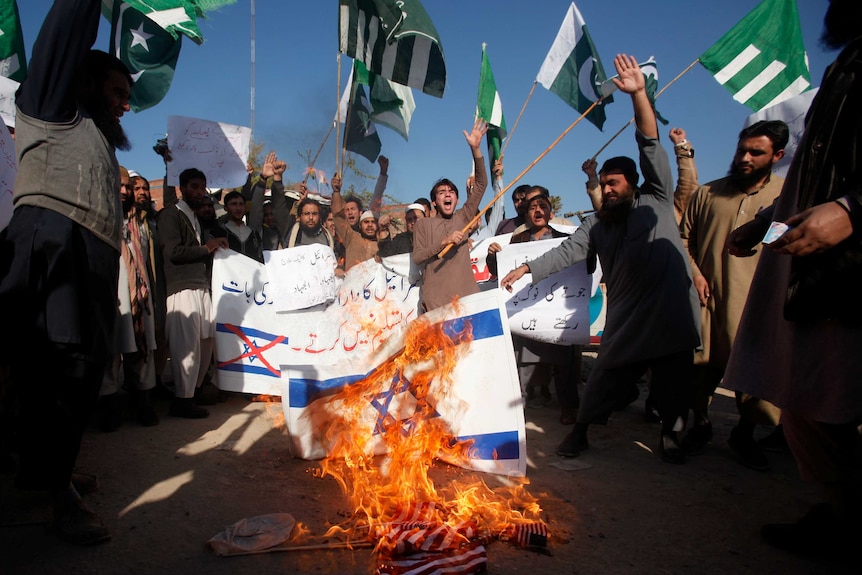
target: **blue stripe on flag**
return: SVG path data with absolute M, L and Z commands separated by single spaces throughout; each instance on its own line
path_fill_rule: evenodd
M 492 460 L 519 460 L 519 445 L 518 434 L 517 430 L 484 434 L 461 436 L 456 439 L 459 441 L 472 441 L 474 442 L 470 450 L 471 456 L 475 459 Z
M 346 387 L 364 378 L 369 374 L 357 374 L 355 375 L 344 376 L 325 380 L 319 380 L 302 378 L 300 379 L 290 379 L 289 384 L 289 407 L 294 408 L 304 408 L 316 400 L 328 396 L 334 395 Z
M 457 318 L 443 322 L 443 330 L 446 335 L 453 339 L 463 333 L 466 323 L 469 322 L 472 326 L 472 335 L 474 341 L 503 335 L 503 328 L 499 312 L 497 308 L 470 315 Z
M 248 327 L 236 326 L 243 334 L 249 337 L 258 337 L 272 341 L 280 336 L 276 334 L 271 334 L 263 331 Z M 237 335 L 233 331 L 229 330 L 223 323 L 217 323 L 216 328 L 217 332 L 228 333 L 233 335 Z M 288 345 L 288 339 L 286 336 L 280 344 Z
M 218 367 L 219 370 L 245 373 L 258 375 L 262 375 L 275 378 L 280 380 L 280 374 L 274 374 L 267 368 L 263 366 L 254 366 L 236 363 L 232 363 Z

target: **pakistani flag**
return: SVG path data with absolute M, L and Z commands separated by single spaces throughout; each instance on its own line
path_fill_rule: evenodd
M 487 134 L 490 167 L 494 167 L 494 163 L 500 156 L 500 149 L 502 141 L 507 136 L 507 130 L 500 97 L 496 85 L 493 73 L 486 53 L 485 44 L 483 43 L 482 57 L 476 115 L 490 125 Z
M 369 87 L 369 99 L 371 119 L 374 123 L 386 126 L 395 131 L 404 139 L 408 141 L 409 131 L 409 126 L 415 107 L 415 103 L 411 88 L 403 85 L 397 84 L 368 71 L 364 64 L 358 60 L 354 60 L 353 76 L 356 82 Z
M 587 29 L 584 20 L 576 6 L 572 3 L 561 26 L 556 38 L 537 76 L 536 80 L 582 114 L 601 97 L 597 88 L 606 78 L 605 73 Z M 609 95 L 585 117 L 601 130 L 606 117 L 603 105 L 614 101 Z
M 382 146 L 374 124 L 371 118 L 371 105 L 366 95 L 363 84 L 355 80 L 354 70 L 352 69 L 340 103 L 338 118 L 340 122 L 345 124 L 344 135 L 344 145 L 345 149 L 365 157 L 368 161 L 373 163 L 377 158 L 381 150 Z
M 27 72 L 25 50 L 16 0 L 7 0 L 0 3 L 0 76 L 4 76 L 20 83 L 26 78 Z
M 178 39 L 181 33 L 199 45 L 204 41 L 197 23 L 197 18 L 204 18 L 207 12 L 233 3 L 237 0 L 124 0 L 127 4 L 144 15 L 157 25 L 163 29 L 174 39 Z M 102 0 L 102 12 L 106 19 L 113 22 L 112 12 L 115 4 L 115 0 Z
M 702 65 L 714 75 L 715 79 L 732 93 L 734 99 L 756 111 L 775 104 L 801 93 L 810 87 L 810 75 L 795 0 L 764 0 L 699 58 Z
M 419 0 L 339 0 L 339 51 L 364 63 L 368 70 L 393 82 L 421 90 L 430 95 L 442 97 L 446 80 L 446 71 L 442 49 L 437 31 Z
M 638 64 L 644 76 L 645 82 L 645 90 L 649 99 L 653 106 L 655 113 L 657 119 L 665 125 L 669 122 L 661 115 L 655 107 L 655 102 L 658 84 L 658 74 L 656 60 L 651 56 L 647 61 Z M 605 98 L 617 90 L 616 86 L 612 80 L 619 77 L 615 75 L 608 79 L 600 85 L 599 90 L 600 94 Z
M 134 80 L 129 103 L 132 109 L 136 112 L 152 107 L 163 99 L 170 87 L 180 51 L 181 38 L 175 38 L 124 0 L 115 0 L 112 13 L 111 52 L 115 55 L 127 66 Z

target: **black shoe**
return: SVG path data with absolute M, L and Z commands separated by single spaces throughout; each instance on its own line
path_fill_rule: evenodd
M 706 423 L 698 424 L 692 427 L 683 438 L 681 442 L 681 447 L 687 455 L 699 455 L 704 453 L 706 446 L 711 440 L 713 436 L 711 421 Z
M 201 419 L 209 417 L 209 411 L 202 407 L 196 406 L 193 398 L 176 398 L 172 403 L 169 410 L 169 415 L 171 416 L 192 419 Z
M 147 427 L 157 426 L 160 422 L 160 420 L 154 408 L 150 405 L 137 406 L 136 411 L 137 419 L 140 425 Z
M 557 455 L 567 458 L 574 458 L 579 456 L 581 452 L 587 450 L 589 446 L 587 442 L 586 437 L 582 437 L 576 430 L 572 430 L 564 439 L 558 447 L 556 451 Z
M 100 429 L 104 432 L 113 432 L 119 429 L 123 420 L 122 406 L 117 393 L 102 396 L 100 401 L 103 410 L 100 422 Z
M 660 440 L 659 449 L 662 460 L 668 463 L 677 464 L 681 464 L 685 463 L 686 455 L 679 442 L 676 432 L 662 433 Z
M 194 398 L 197 405 L 204 406 L 210 406 L 218 403 L 218 393 L 219 391 L 215 386 L 204 384 L 195 390 Z
M 63 540 L 76 545 L 93 545 L 109 541 L 111 536 L 101 519 L 79 501 L 59 509 L 55 509 L 52 529 Z
M 765 452 L 780 453 L 789 453 L 790 450 L 785 438 L 782 426 L 778 424 L 770 434 L 756 442 L 759 447 Z
M 740 463 L 745 466 L 758 471 L 770 471 L 770 465 L 766 456 L 757 444 L 752 437 L 740 433 L 738 428 L 734 428 L 731 432 L 728 445 L 737 457 Z
M 661 423 L 661 416 L 657 408 L 651 395 L 648 395 L 645 401 L 644 406 L 644 418 L 646 422 L 651 423 Z
M 71 483 L 75 490 L 80 495 L 87 495 L 93 493 L 98 490 L 99 486 L 98 478 L 95 475 L 75 472 L 71 473 Z

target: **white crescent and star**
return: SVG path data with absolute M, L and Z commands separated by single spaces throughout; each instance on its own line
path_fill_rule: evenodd
M 129 31 L 132 35 L 132 40 L 129 46 L 130 49 L 136 46 L 141 46 L 145 50 L 149 52 L 148 41 L 154 35 L 144 31 L 144 24 L 142 21 L 137 29 L 129 29 Z

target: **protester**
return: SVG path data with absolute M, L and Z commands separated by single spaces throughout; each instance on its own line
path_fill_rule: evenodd
M 340 177 L 336 174 L 332 179 L 333 192 L 331 209 L 334 215 L 334 222 L 337 234 L 345 248 L 344 272 L 349 271 L 352 267 L 377 255 L 378 250 L 377 239 L 377 225 L 375 217 L 371 211 L 367 210 L 358 217 L 358 222 L 360 231 L 356 231 L 351 225 L 347 214 L 350 204 L 340 195 L 341 183 Z
M 154 351 L 157 345 L 156 339 L 155 314 L 148 265 L 148 240 L 138 222 L 135 210 L 135 197 L 128 171 L 121 165 L 120 172 L 121 183 L 120 192 L 121 204 L 125 215 L 119 264 L 119 281 L 117 299 L 119 307 L 115 329 L 117 346 L 113 355 L 113 361 L 107 366 L 100 391 L 103 414 L 101 421 L 101 430 L 108 432 L 117 430 L 124 420 L 119 398 L 121 368 L 126 387 L 131 393 L 138 421 L 143 426 L 150 427 L 159 424 L 159 419 L 151 403 L 150 392 L 156 385 Z
M 436 216 L 419 220 L 414 228 L 414 250 L 412 256 L 413 261 L 423 272 L 423 285 L 421 291 L 422 309 L 429 311 L 450 303 L 457 296 L 462 297 L 479 292 L 472 270 L 469 253 L 468 236 L 463 230 L 478 213 L 478 208 L 487 185 L 487 174 L 483 156 L 480 147 L 482 137 L 488 130 L 488 125 L 477 118 L 470 133 L 463 132 L 472 154 L 476 179 L 475 187 L 469 191 L 465 204 L 456 211 L 458 199 L 458 189 L 452 181 L 444 178 L 435 183 L 430 193 L 430 198 L 436 209 Z M 440 252 L 448 246 L 449 250 L 444 256 L 439 257 Z
M 210 230 L 210 237 L 226 239 L 230 249 L 257 261 L 263 263 L 263 241 L 261 236 L 262 228 L 255 229 L 246 224 L 244 220 L 246 213 L 246 202 L 241 192 L 235 190 L 226 194 L 223 199 L 227 217 L 224 222 L 219 222 Z
M 712 437 L 712 427 L 708 414 L 708 406 L 715 389 L 721 381 L 760 252 L 749 258 L 736 258 L 729 255 L 726 248 L 727 238 L 733 229 L 754 219 L 756 213 L 772 204 L 779 195 L 784 179 L 772 173 L 773 166 L 783 157 L 789 134 L 788 126 L 782 121 L 762 121 L 741 130 L 728 177 L 702 185 L 688 204 L 681 223 L 681 235 L 690 255 L 693 278 L 702 309 L 702 348 L 695 355 L 693 408 L 694 424 L 683 440 L 683 446 L 688 454 L 701 453 Z M 743 464 L 756 469 L 769 469 L 768 460 L 753 438 L 755 424 L 759 421 L 774 425 L 778 423 L 778 411 L 775 407 L 752 398 L 744 398 L 739 395 L 740 421 L 731 433 L 728 444 Z
M 577 410 L 579 402 L 577 385 L 580 381 L 581 365 L 581 346 L 557 345 L 528 339 L 522 336 L 512 335 L 513 345 L 518 366 L 522 395 L 525 402 L 529 401 L 531 387 L 547 387 L 552 375 L 552 369 L 556 369 L 554 380 L 561 411 L 560 419 L 563 424 L 570 425 L 575 423 Z M 568 235 L 552 228 L 549 223 L 553 216 L 548 190 L 540 186 L 534 186 L 529 189 L 524 200 L 526 218 L 528 229 L 511 237 L 510 244 L 549 239 L 569 237 Z M 488 249 L 487 264 L 492 274 L 497 275 L 497 254 L 504 249 L 498 242 L 492 242 Z
M 525 200 L 527 193 L 532 187 L 528 184 L 523 184 L 516 187 L 511 194 L 511 198 L 515 209 L 516 215 L 514 218 L 504 219 L 498 225 L 495 232 L 495 236 L 513 232 L 519 227 L 526 223 L 526 207 Z
M 97 37 L 101 3 L 97 0 L 56 0 L 47 14 L 33 48 L 28 74 L 17 93 L 16 130 L 18 169 L 13 198 L 15 212 L 0 241 L 0 299 L 6 324 L 15 328 L 4 331 L 2 364 L 10 366 L 12 387 L 20 402 L 18 418 L 19 460 L 17 487 L 50 491 L 53 505 L 53 530 L 62 538 L 76 544 L 98 544 L 111 538 L 100 518 L 82 503 L 73 472 L 85 427 L 95 403 L 104 371 L 112 352 L 122 229 L 118 165 L 114 150 L 131 147 L 119 121 L 127 110 L 132 80 L 126 67 L 112 55 L 90 49 Z
M 686 387 L 690 382 L 693 351 L 699 342 L 699 309 L 686 256 L 672 210 L 672 180 L 667 155 L 659 143 L 655 113 L 646 92 L 643 74 L 633 56 L 617 55 L 615 64 L 619 77 L 613 83 L 632 98 L 644 185 L 637 187 L 638 174 L 633 160 L 623 157 L 611 158 L 605 162 L 600 173 L 603 201 L 599 214 L 587 218 L 575 232 L 558 247 L 507 274 L 500 282 L 501 287 L 510 290 L 513 282 L 530 272 L 534 283 L 595 253 L 600 259 L 607 289 L 608 304 L 607 319 L 600 352 L 588 380 L 580 405 L 575 428 L 558 447 L 557 454 L 566 457 L 575 457 L 588 448 L 587 431 L 590 423 L 606 423 L 611 410 L 626 396 L 647 368 L 652 368 L 653 394 L 662 417 L 662 428 L 659 449 L 664 461 L 681 464 L 686 459 L 678 438 L 687 409 Z
M 211 238 L 202 244 L 203 229 L 195 210 L 202 208 L 206 197 L 206 176 L 199 170 L 190 167 L 179 174 L 179 181 L 182 198 L 175 206 L 162 211 L 159 222 L 162 239 L 167 285 L 167 306 L 166 329 L 171 354 L 175 393 L 175 398 L 169 411 L 169 415 L 187 418 L 203 418 L 209 415 L 208 411 L 194 402 L 195 391 L 201 386 L 213 354 L 215 328 L 207 269 L 207 264 L 215 250 L 229 247 L 226 238 Z
M 405 222 L 406 230 L 400 233 L 393 238 L 384 240 L 378 240 L 379 254 L 382 257 L 390 256 L 403 253 L 412 253 L 414 241 L 413 237 L 416 222 L 425 217 L 424 205 L 414 203 L 407 206 L 405 213 Z
M 862 354 L 862 303 L 856 291 L 862 274 L 859 228 L 862 224 L 861 176 L 858 152 L 862 143 L 862 29 L 856 1 L 832 0 L 827 9 L 822 44 L 842 51 L 825 75 L 808 112 L 805 131 L 798 146 L 781 193 L 773 209 L 766 210 L 731 235 L 729 244 L 733 255 L 744 256 L 762 239 L 771 222 L 783 222 L 790 229 L 762 252 L 725 375 L 725 386 L 771 401 L 781 409 L 784 432 L 803 479 L 821 485 L 826 501 L 813 507 L 798 523 L 769 525 L 761 531 L 767 543 L 787 551 L 844 562 L 855 571 L 859 566 L 857 547 L 862 531 L 859 521 L 862 511 L 862 440 L 858 429 L 862 419 Z

